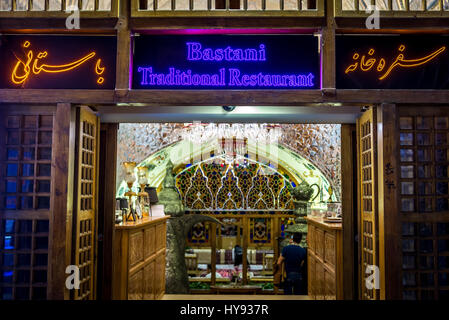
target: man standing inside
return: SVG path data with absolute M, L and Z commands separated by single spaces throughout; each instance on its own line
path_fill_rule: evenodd
M 299 245 L 302 239 L 302 233 L 293 233 L 293 242 L 287 246 L 283 248 L 282 252 L 277 262 L 280 268 L 283 262 L 285 265 L 285 269 L 287 276 L 284 286 L 284 294 L 289 295 L 295 294 L 296 295 L 300 294 L 302 279 L 303 279 L 301 269 L 303 265 L 306 258 L 306 250 Z

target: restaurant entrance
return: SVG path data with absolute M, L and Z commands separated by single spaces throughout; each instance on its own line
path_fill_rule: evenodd
M 220 292 L 227 287 L 246 286 L 247 292 L 263 294 L 282 294 L 282 289 L 273 283 L 273 270 L 282 249 L 288 244 L 294 232 L 303 233 L 302 247 L 307 248 L 310 241 L 307 235 L 307 217 L 316 218 L 332 214 L 336 215 L 348 210 L 347 228 L 351 234 L 345 235 L 342 220 L 333 222 L 340 229 L 335 233 L 327 232 L 319 226 L 315 230 L 327 235 L 325 239 L 314 241 L 322 247 L 329 245 L 335 257 L 343 254 L 343 239 L 346 243 L 345 258 L 351 270 L 356 269 L 354 257 L 354 233 L 357 229 L 354 202 L 356 181 L 354 176 L 355 124 L 301 123 L 305 121 L 297 118 L 294 123 L 250 123 L 244 123 L 238 118 L 225 122 L 215 115 L 214 122 L 166 122 L 148 123 L 144 119 L 138 123 L 125 121 L 136 116 L 120 114 L 122 124 L 102 123 L 104 130 L 118 130 L 108 136 L 116 140 L 116 150 L 103 157 L 116 164 L 115 198 L 127 198 L 126 194 L 129 190 L 124 163 L 132 163 L 136 178 L 131 187 L 136 195 L 140 192 L 139 171 L 146 171 L 146 186 L 154 188 L 159 196 L 163 193 L 167 167 L 171 163 L 175 186 L 186 215 L 206 216 L 219 221 L 200 221 L 190 226 L 185 235 L 181 261 L 175 264 L 185 264 L 189 292 L 201 294 Z M 313 297 L 343 298 L 343 260 L 334 261 L 332 267 L 320 272 L 319 265 L 324 266 L 323 261 L 314 260 L 313 279 L 308 280 L 308 262 L 304 267 L 304 285 L 301 294 Z M 361 108 L 350 107 L 338 116 L 342 122 L 355 122 Z M 310 186 L 310 196 L 305 207 L 300 206 L 302 199 L 293 197 L 295 188 Z M 315 114 L 306 108 L 303 117 L 310 120 L 321 113 L 324 120 L 332 117 L 320 107 Z M 165 273 L 167 277 L 176 270 L 171 267 L 169 242 L 167 240 Z M 354 279 L 346 279 L 347 292 L 354 294 Z M 324 295 L 325 287 L 320 288 L 324 274 L 331 290 Z M 99 116 L 108 122 L 115 118 L 115 114 L 104 114 Z M 347 185 L 342 178 L 343 162 L 347 171 Z M 272 118 L 286 118 L 285 113 Z M 104 182 L 110 190 L 111 180 Z M 343 188 L 348 191 L 343 197 Z M 315 257 L 320 260 L 320 252 Z M 153 113 L 156 119 L 161 116 Z M 261 122 L 265 116 L 261 113 Z M 240 251 L 242 259 L 238 261 Z

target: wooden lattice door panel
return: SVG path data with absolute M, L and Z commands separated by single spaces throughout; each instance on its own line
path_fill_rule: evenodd
M 73 263 L 79 267 L 80 271 L 80 289 L 75 291 L 73 298 L 77 300 L 94 299 L 95 295 L 94 291 L 95 281 L 96 227 L 97 205 L 97 172 L 98 138 L 99 122 L 97 116 L 82 107 L 79 111 L 79 118 L 77 132 L 77 158 L 76 168 L 77 172 L 76 179 L 76 191 L 74 223 L 74 255 L 72 258 Z
M 36 107 L 33 112 L 17 109 L 1 115 L 0 150 L 0 300 L 19 299 L 47 299 L 48 264 L 50 252 L 49 244 L 50 226 L 50 209 L 52 165 L 52 139 L 55 108 L 47 107 Z
M 399 176 L 400 186 L 399 190 L 400 198 L 399 204 L 401 225 L 401 234 L 402 258 L 400 262 L 402 271 L 402 298 L 407 300 L 448 299 L 449 295 L 449 107 L 399 107 L 399 142 L 398 159 L 400 166 Z
M 379 266 L 378 251 L 378 219 L 377 196 L 377 151 L 376 153 L 377 144 L 376 115 L 375 108 L 370 108 L 357 120 L 358 140 L 359 188 L 359 226 L 360 248 L 360 269 L 361 298 L 370 300 L 379 299 L 379 290 L 374 289 L 370 289 L 365 285 L 366 270 L 368 266 Z

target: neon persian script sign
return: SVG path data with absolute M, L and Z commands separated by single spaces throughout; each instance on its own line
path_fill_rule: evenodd
M 0 48 L 0 55 L 6 66 L 0 72 L 1 76 L 0 81 L 1 87 L 23 89 L 29 88 L 36 89 L 112 89 L 115 85 L 115 52 L 116 42 L 115 37 L 88 37 L 70 36 L 66 37 L 58 36 L 3 36 Z
M 318 51 L 318 39 L 312 35 L 267 35 L 261 36 L 239 35 L 213 35 L 183 36 L 174 35 L 170 36 L 140 36 L 135 38 L 133 64 L 133 89 L 234 89 L 320 89 L 320 61 Z
M 449 89 L 449 37 L 445 36 L 338 36 L 337 40 L 337 88 L 392 89 Z

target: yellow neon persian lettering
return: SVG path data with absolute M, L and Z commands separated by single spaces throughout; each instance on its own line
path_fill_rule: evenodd
M 103 73 L 105 69 L 105 67 L 101 67 L 100 65 L 101 63 L 101 59 L 98 59 L 95 67 L 95 71 L 97 75 L 99 75 L 103 74 Z
M 403 54 L 399 54 L 396 59 L 384 75 L 379 78 L 379 80 L 382 80 L 389 76 L 393 69 L 397 66 L 399 66 L 407 68 L 416 67 L 424 64 L 427 63 L 433 59 L 446 50 L 446 46 L 444 46 L 432 53 L 427 56 L 421 58 L 415 59 L 404 59 L 404 55 Z M 401 46 L 399 49 L 401 52 L 405 50 L 405 46 Z
M 348 67 L 345 71 L 346 74 L 350 72 L 352 72 L 356 70 L 358 66 L 358 62 L 357 62 L 353 64 Z M 356 52 L 353 56 L 353 60 L 357 60 L 359 58 L 359 54 L 357 53 Z
M 366 61 L 365 60 L 365 56 L 362 56 L 361 62 L 360 63 L 360 67 L 362 71 L 369 71 L 374 65 L 376 61 L 376 59 L 375 58 L 371 58 Z
M 20 84 L 22 83 L 28 78 L 31 71 L 30 64 L 33 58 L 33 54 L 30 50 L 27 54 L 27 61 L 25 62 L 18 58 L 17 57 L 18 61 L 13 69 L 11 76 L 11 79 L 14 84 Z M 19 67 L 22 66 L 22 68 L 23 74 L 19 74 Z
M 37 67 L 37 63 L 39 58 L 35 59 L 33 65 L 33 73 L 38 74 L 42 71 L 49 73 L 55 73 L 66 72 L 78 67 L 79 66 L 88 60 L 92 58 L 96 54 L 95 52 L 91 52 L 91 53 L 80 59 L 71 63 L 66 64 L 62 65 L 53 65 L 43 64 Z
M 386 62 L 384 58 L 381 58 L 378 65 L 377 70 L 377 71 L 381 72 L 384 68 L 386 64 Z
M 399 53 L 395 59 L 385 73 L 379 77 L 379 80 L 383 80 L 389 76 L 395 68 L 400 67 L 408 68 L 417 67 L 424 64 L 428 63 L 439 55 L 446 50 L 446 47 L 444 46 L 424 57 L 415 59 L 405 59 L 403 53 L 407 47 L 405 45 L 401 44 L 398 49 Z M 365 54 L 361 56 L 360 63 L 356 62 L 348 66 L 345 71 L 345 74 L 356 71 L 360 67 L 360 71 L 366 72 L 372 69 L 375 64 L 377 60 L 375 57 L 370 58 L 366 60 Z M 382 72 L 386 66 L 386 61 L 384 58 L 380 58 L 376 69 L 378 72 Z M 372 47 L 368 52 L 368 55 L 371 56 L 376 52 Z M 360 56 L 357 52 L 353 56 L 353 60 L 358 60 Z
M 49 73 L 60 73 L 72 70 L 80 66 L 95 56 L 97 52 L 92 52 L 81 58 L 70 63 L 59 65 L 52 65 L 43 63 L 39 65 L 39 60 L 48 57 L 48 51 L 39 52 L 33 61 L 34 54 L 32 50 L 29 50 L 27 54 L 27 58 L 26 62 L 22 61 L 20 58 L 16 57 L 18 61 L 14 67 L 11 76 L 11 81 L 15 84 L 23 84 L 29 77 L 31 73 L 38 75 L 42 72 Z M 98 60 L 95 66 L 95 73 L 99 75 L 103 74 L 105 67 L 100 67 L 101 59 Z M 22 47 L 28 48 L 30 45 L 30 41 L 25 41 Z M 101 77 L 97 81 L 98 84 L 102 84 L 105 78 Z

